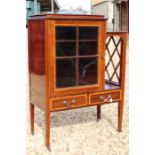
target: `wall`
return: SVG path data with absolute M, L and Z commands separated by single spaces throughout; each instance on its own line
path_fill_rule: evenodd
M 126 7 L 126 3 L 122 3 L 122 30 L 125 31 L 127 30 L 127 18 Z
M 114 30 L 118 31 L 119 29 L 120 31 L 120 10 L 119 12 L 120 7 L 118 3 L 117 5 L 115 2 L 114 7 L 114 18 L 115 22 L 114 25 Z M 122 2 L 122 31 L 128 31 L 127 28 L 127 16 L 126 7 L 126 3 L 124 2 Z
M 107 18 L 108 18 L 107 23 L 107 28 L 105 28 L 109 31 L 113 30 L 113 25 L 112 21 L 113 17 L 113 4 L 109 2 L 106 1 L 106 2 L 99 3 L 98 5 L 94 5 L 92 8 L 92 13 L 98 15 L 104 15 L 106 19 Z
M 108 18 L 107 25 L 108 23 L 107 28 L 107 30 L 111 31 L 112 29 L 113 31 L 113 22 L 112 24 L 113 16 L 113 4 L 109 2 L 108 3 Z
M 26 1 L 26 4 L 27 16 L 28 17 L 32 15 L 34 15 L 34 2 L 32 1 Z M 40 3 L 37 3 L 37 12 L 39 15 L 40 11 Z
M 118 4 L 114 4 L 114 29 L 115 31 L 119 31 L 120 28 L 119 23 L 120 23 L 119 18 L 119 5 Z

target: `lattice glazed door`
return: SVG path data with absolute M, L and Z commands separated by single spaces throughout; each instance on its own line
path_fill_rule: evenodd
M 106 40 L 106 57 L 105 74 L 105 89 L 109 89 L 118 88 L 120 87 L 120 76 L 121 60 L 121 52 L 122 44 L 122 40 L 120 36 L 114 36 L 113 35 L 109 36 Z

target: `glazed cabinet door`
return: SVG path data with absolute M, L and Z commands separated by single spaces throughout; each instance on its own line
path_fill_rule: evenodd
M 55 39 L 53 47 L 53 51 L 54 53 L 53 57 L 54 63 L 52 71 L 54 76 L 54 79 L 52 83 L 53 91 L 53 96 L 60 96 L 72 94 L 81 93 L 81 92 L 86 93 L 90 91 L 99 90 L 103 88 L 103 76 L 102 78 L 103 66 L 102 68 L 103 62 L 102 55 L 104 51 L 103 42 L 101 34 L 103 30 L 103 26 L 96 24 L 97 25 L 85 24 L 75 24 L 77 25 L 71 24 L 64 24 L 54 24 L 53 29 L 55 35 Z

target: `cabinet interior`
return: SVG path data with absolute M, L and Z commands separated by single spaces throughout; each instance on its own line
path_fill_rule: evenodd
M 96 84 L 98 83 L 97 79 L 98 79 L 98 42 L 99 28 L 96 26 L 55 26 L 56 32 L 56 88 L 61 88 L 81 86 Z M 121 41 L 120 37 L 114 36 L 107 38 L 106 43 L 105 64 L 105 84 L 102 89 L 114 89 L 120 87 L 120 71 L 121 45 Z

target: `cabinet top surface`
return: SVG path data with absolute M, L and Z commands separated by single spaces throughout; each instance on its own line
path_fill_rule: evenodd
M 64 20 L 91 20 L 102 21 L 107 19 L 102 15 L 87 15 L 71 14 L 57 14 L 45 13 L 41 13 L 43 14 L 34 15 L 30 17 L 29 16 L 29 20 L 38 19 L 51 19 L 55 20 L 59 19 Z

